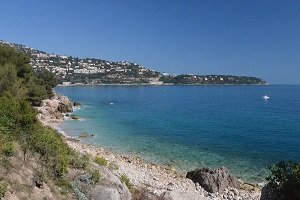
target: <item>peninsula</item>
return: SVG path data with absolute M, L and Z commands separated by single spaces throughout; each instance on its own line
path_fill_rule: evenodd
M 155 71 L 134 62 L 124 61 L 116 62 L 93 58 L 81 58 L 63 55 L 50 54 L 46 52 L 28 47 L 24 45 L 7 42 L 0 40 L 0 44 L 6 44 L 26 54 L 30 59 L 33 69 L 38 72 L 46 70 L 54 74 L 59 83 L 63 85 L 90 84 L 140 84 L 159 85 L 166 84 L 170 85 L 174 84 L 205 85 L 265 85 L 267 82 L 259 78 L 246 76 L 220 75 L 202 75 L 186 74 L 176 75 Z

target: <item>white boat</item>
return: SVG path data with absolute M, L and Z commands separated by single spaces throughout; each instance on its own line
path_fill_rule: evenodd
M 262 98 L 265 100 L 266 100 L 270 99 L 270 97 L 266 95 L 265 94 Z

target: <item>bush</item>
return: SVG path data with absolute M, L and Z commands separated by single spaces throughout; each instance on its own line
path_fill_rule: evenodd
M 4 183 L 0 182 L 0 199 L 2 199 L 3 198 L 5 194 L 7 189 L 7 185 Z
M 133 189 L 133 186 L 128 177 L 124 174 L 122 176 L 121 174 L 120 181 L 125 184 L 130 191 L 134 190 Z
M 108 162 L 105 158 L 101 157 L 96 157 L 94 160 L 94 162 L 100 165 L 107 166 L 108 164 Z
M 108 166 L 109 169 L 112 170 L 117 170 L 115 171 L 119 170 L 119 166 L 117 164 L 113 163 L 109 163 Z
M 52 169 L 54 175 L 58 177 L 61 176 L 67 172 L 67 170 L 69 162 L 69 155 L 70 151 L 68 147 L 63 141 L 61 137 L 53 130 L 51 128 L 47 128 L 40 126 L 42 125 L 38 125 L 34 127 L 32 139 L 32 144 L 31 144 L 34 150 L 40 154 L 43 161 L 45 165 L 48 168 Z
M 90 159 L 88 155 L 82 155 L 77 152 L 73 150 L 71 150 L 69 154 L 69 163 L 72 168 L 77 169 L 85 169 L 87 168 L 89 163 L 89 159 Z
M 15 153 L 15 146 L 13 142 L 8 142 L 4 144 L 2 148 L 2 154 L 7 157 L 10 157 L 14 155 Z
M 101 175 L 99 170 L 95 170 L 91 172 L 91 178 L 94 184 L 100 183 L 99 182 L 101 178 Z
M 268 185 L 273 192 L 274 192 L 277 199 L 284 200 L 300 200 L 300 163 L 286 162 L 282 161 L 270 167 L 269 166 L 270 174 L 265 180 L 269 181 Z

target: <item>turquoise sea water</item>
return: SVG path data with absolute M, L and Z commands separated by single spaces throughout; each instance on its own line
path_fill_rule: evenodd
M 229 168 L 233 174 L 244 180 L 253 182 L 262 181 L 266 174 L 268 165 L 283 159 L 288 160 L 300 161 L 300 86 L 285 86 L 276 85 L 272 86 L 92 86 L 58 87 L 55 90 L 84 105 L 82 109 L 76 110 L 75 114 L 80 116 L 81 121 L 68 120 L 63 123 L 61 127 L 66 133 L 72 136 L 77 136 L 83 132 L 97 135 L 85 141 L 93 144 L 102 146 L 116 152 L 135 155 L 149 161 L 164 164 L 170 164 L 183 171 L 191 170 L 201 166 L 218 167 L 223 165 Z M 261 96 L 267 95 L 271 98 L 266 101 Z

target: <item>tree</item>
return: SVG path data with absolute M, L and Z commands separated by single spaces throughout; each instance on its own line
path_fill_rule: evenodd
M 300 163 L 288 162 L 287 162 L 282 161 L 270 167 L 269 166 L 270 174 L 270 175 L 265 179 L 269 181 L 268 185 L 273 192 L 274 192 L 277 199 L 282 200 L 300 200 Z

